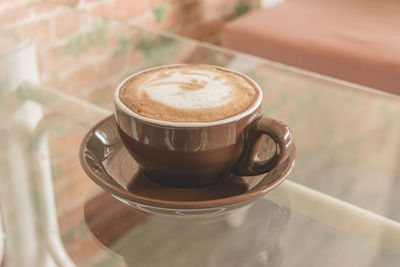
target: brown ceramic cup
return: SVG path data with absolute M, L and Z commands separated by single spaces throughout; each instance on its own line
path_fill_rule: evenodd
M 232 71 L 244 77 L 254 84 L 259 92 L 257 100 L 245 111 L 232 117 L 212 122 L 171 122 L 148 118 L 134 112 L 122 103 L 119 96 L 122 85 L 138 73 L 128 77 L 118 85 L 114 95 L 114 101 L 115 117 L 121 139 L 126 148 L 142 169 L 143 173 L 153 180 L 162 184 L 175 187 L 200 187 L 213 184 L 232 174 L 243 176 L 259 175 L 268 172 L 288 158 L 294 146 L 290 129 L 282 122 L 261 115 L 262 91 L 256 83 L 245 75 Z M 260 160 L 256 157 L 262 135 L 269 135 L 277 145 L 275 155 L 268 159 Z

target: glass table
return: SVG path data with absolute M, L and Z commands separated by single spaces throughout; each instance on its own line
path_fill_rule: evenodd
M 296 69 L 276 63 L 180 37 L 169 33 L 152 31 L 81 14 L 78 32 L 70 35 L 55 48 L 42 50 L 39 46 L 40 84 L 26 83 L 1 98 L 0 157 L 1 242 L 3 266 L 338 266 L 400 266 L 400 210 L 396 207 L 400 200 L 400 98 L 367 88 Z M 207 217 L 184 218 L 150 215 L 120 203 L 103 191 L 85 175 L 79 164 L 78 151 L 82 137 L 95 123 L 112 112 L 112 93 L 117 83 L 129 74 L 145 68 L 170 63 L 203 63 L 224 66 L 247 74 L 260 84 L 264 93 L 263 113 L 287 123 L 292 129 L 298 151 L 296 166 L 286 182 L 252 205 L 231 214 Z

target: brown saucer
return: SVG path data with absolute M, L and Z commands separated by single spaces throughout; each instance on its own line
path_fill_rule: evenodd
M 117 131 L 117 127 L 113 116 L 109 116 L 94 126 L 83 139 L 80 150 L 80 159 L 83 169 L 92 180 L 113 196 L 123 202 L 138 209 L 157 214 L 178 215 L 195 215 L 218 214 L 236 209 L 247 205 L 276 187 L 283 182 L 294 166 L 296 152 L 295 148 L 288 159 L 271 171 L 264 175 L 248 177 L 231 176 L 217 184 L 202 188 L 183 189 L 168 187 L 154 182 L 145 176 L 139 169 L 137 164 L 122 144 Z M 273 147 L 266 141 L 262 146 L 264 151 Z

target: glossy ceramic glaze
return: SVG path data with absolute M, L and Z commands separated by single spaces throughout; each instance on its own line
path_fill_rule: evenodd
M 277 163 L 285 160 L 292 150 L 292 136 L 288 127 L 282 123 L 272 119 L 261 116 L 260 112 L 262 96 L 262 92 L 257 84 L 250 79 L 246 77 L 259 91 L 257 100 L 245 111 L 232 117 L 214 122 L 194 123 L 187 123 L 162 121 L 145 117 L 133 112 L 122 103 L 119 98 L 119 90 L 126 81 L 135 75 L 124 80 L 117 89 L 114 96 L 115 117 L 118 127 L 118 131 L 125 146 L 147 176 L 162 184 L 177 187 L 200 187 L 210 185 L 222 180 L 232 173 L 239 175 L 258 175 L 267 172 L 275 167 Z M 258 149 L 260 139 L 263 134 L 270 135 L 278 145 L 277 152 L 272 158 L 264 161 L 254 160 Z
M 258 115 L 258 111 L 239 120 L 234 122 L 205 127 L 187 128 L 164 126 L 148 123 L 129 116 L 116 107 L 116 113 L 119 133 L 124 144 L 130 153 L 138 163 L 146 174 L 160 183 L 177 187 L 196 187 L 208 185 L 217 182 L 229 175 L 232 168 L 241 156 L 243 149 L 245 140 L 248 134 L 247 127 L 254 119 Z
M 250 177 L 231 175 L 227 178 L 210 186 L 199 188 L 173 188 L 155 182 L 141 172 L 137 163 L 129 154 L 122 142 L 118 133 L 118 129 L 114 117 L 110 116 L 99 123 L 91 129 L 83 139 L 80 150 L 80 161 L 84 170 L 92 180 L 116 198 L 129 205 L 148 212 L 160 214 L 185 216 L 190 215 L 207 215 L 224 213 L 248 205 L 283 182 L 292 169 L 295 159 L 295 150 L 294 146 L 289 156 L 282 162 L 278 163 L 276 167 L 264 175 Z M 262 142 L 259 157 L 268 157 L 275 152 L 275 143 L 269 139 Z

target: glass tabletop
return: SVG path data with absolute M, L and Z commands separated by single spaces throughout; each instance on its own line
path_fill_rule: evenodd
M 81 14 L 78 31 L 67 37 L 55 47 L 38 47 L 41 86 L 25 84 L 2 98 L 0 103 L 1 131 L 0 139 L 1 219 L 5 243 L 4 259 L 5 266 L 289 266 L 400 266 L 400 213 L 396 204 L 400 199 L 400 167 L 400 99 L 377 91 L 314 74 L 214 46 L 175 36 L 169 33 L 151 31 Z M 260 84 L 264 92 L 263 113 L 287 123 L 292 130 L 297 148 L 297 164 L 287 181 L 253 205 L 228 215 L 193 219 L 162 217 L 139 212 L 113 199 L 92 182 L 84 173 L 79 165 L 78 150 L 83 135 L 98 121 L 112 112 L 112 94 L 117 83 L 129 74 L 149 67 L 171 63 L 203 63 L 224 66 L 247 74 Z
M 111 113 L 111 111 L 45 87 L 29 85 L 23 85 L 15 92 L 7 96 L 1 107 L 1 113 L 6 119 L 1 131 L 1 187 L 2 221 L 5 237 L 5 266 L 260 266 L 334 266 L 338 264 L 345 266 L 398 266 L 400 262 L 400 227 L 398 222 L 376 214 L 332 197 L 293 181 L 288 180 L 254 204 L 225 215 L 216 216 L 185 217 L 152 215 L 135 209 L 120 202 L 103 191 L 86 176 L 79 164 L 78 151 L 82 137 L 94 123 Z

